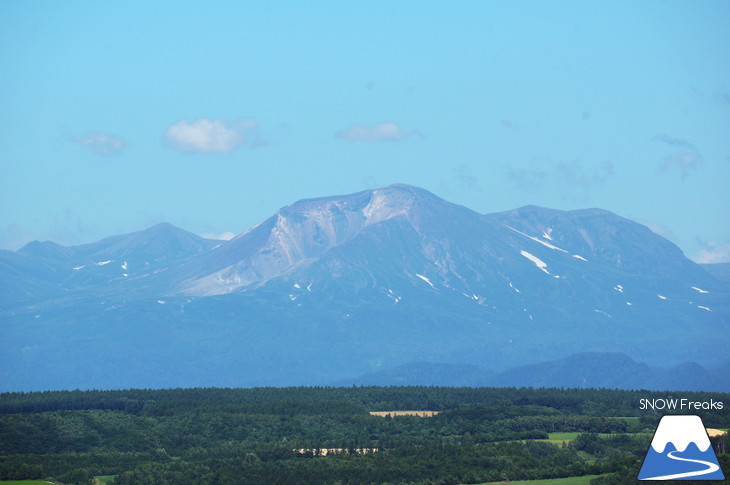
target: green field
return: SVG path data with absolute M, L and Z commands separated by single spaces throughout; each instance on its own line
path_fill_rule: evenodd
M 589 485 L 591 480 L 599 476 L 600 475 L 586 475 L 588 476 L 572 477 L 553 479 L 536 480 L 514 481 L 508 482 L 512 485 Z M 481 484 L 484 485 L 503 485 L 507 482 L 492 482 L 487 484 Z
M 550 441 L 571 441 L 577 438 L 582 433 L 578 432 L 555 432 L 553 433 L 548 433 Z
M 15 480 L 13 481 L 0 481 L 0 485 L 56 485 L 52 482 L 36 480 Z M 98 483 L 105 485 L 111 481 L 114 477 L 113 474 L 108 476 L 99 476 L 95 477 Z
M 585 433 L 577 432 L 551 432 L 553 433 L 548 433 L 549 439 L 535 440 L 538 441 L 547 442 L 555 444 L 566 444 L 576 439 L 579 435 Z M 617 435 L 614 433 L 598 433 L 598 437 L 599 436 L 604 438 Z
M 580 432 L 554 432 L 552 433 L 548 433 L 549 438 L 547 439 L 535 440 L 537 441 L 546 442 L 558 445 L 566 444 L 576 439 Z
M 0 481 L 0 485 L 50 485 L 48 484 L 54 485 L 53 482 L 44 481 L 36 480 L 15 480 L 13 481 Z

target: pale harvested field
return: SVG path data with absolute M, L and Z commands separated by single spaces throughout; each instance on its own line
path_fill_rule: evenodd
M 381 412 L 370 412 L 371 415 L 376 416 L 384 417 L 389 416 L 393 417 L 398 416 L 412 416 L 427 417 L 431 417 L 439 413 L 439 411 L 383 411 Z
M 718 436 L 722 435 L 726 433 L 726 431 L 718 429 L 708 428 L 706 428 L 706 430 L 709 436 L 712 437 Z

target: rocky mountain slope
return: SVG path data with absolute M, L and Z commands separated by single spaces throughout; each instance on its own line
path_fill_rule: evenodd
M 31 243 L 17 252 L 0 251 L 0 280 L 4 291 L 0 304 L 0 381 L 6 389 L 93 387 L 324 384 L 413 362 L 477 365 L 497 371 L 566 357 L 579 352 L 620 352 L 651 366 L 672 367 L 691 360 L 711 366 L 722 362 L 730 339 L 729 286 L 684 256 L 678 247 L 639 224 L 598 208 L 566 212 L 530 206 L 502 213 L 483 215 L 412 186 L 396 185 L 349 195 L 298 201 L 230 241 L 208 241 L 166 224 L 128 235 L 111 237 L 96 243 L 68 248 L 51 243 Z

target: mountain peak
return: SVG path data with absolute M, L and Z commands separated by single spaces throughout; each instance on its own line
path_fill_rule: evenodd
M 156 233 L 163 232 L 178 232 L 183 233 L 187 231 L 185 231 L 167 222 L 160 222 L 140 232 Z
M 406 184 L 394 184 L 385 187 L 367 190 L 348 195 L 332 196 L 300 200 L 281 209 L 277 214 L 277 226 L 288 226 L 300 224 L 315 224 L 329 236 L 330 242 L 340 241 L 343 235 L 347 237 L 367 226 L 400 216 L 408 216 L 418 204 L 427 201 L 437 201 L 444 204 L 449 204 L 426 190 Z M 323 227 L 337 225 L 338 227 Z M 339 236 L 334 238 L 336 232 Z
M 42 241 L 35 240 L 28 243 L 18 250 L 17 253 L 26 256 L 53 259 L 68 259 L 74 255 L 73 249 L 60 245 L 52 241 Z
M 208 240 L 179 228 L 166 222 L 162 222 L 143 230 L 121 235 L 109 237 L 96 242 L 74 247 L 75 252 L 91 260 L 122 260 L 126 258 L 138 259 L 145 262 L 158 261 L 168 261 L 204 252 L 217 243 L 216 241 Z
M 380 188 L 372 189 L 373 192 L 383 192 L 395 194 L 409 194 L 414 196 L 425 197 L 436 197 L 434 194 L 427 190 L 419 187 L 403 183 L 395 183 L 390 185 L 386 186 Z

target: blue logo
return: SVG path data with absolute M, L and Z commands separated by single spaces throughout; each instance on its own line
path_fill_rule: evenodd
M 712 447 L 704 425 L 700 417 L 695 415 L 667 415 L 662 418 L 656 431 L 641 469 L 637 480 L 724 480 L 724 476 Z

